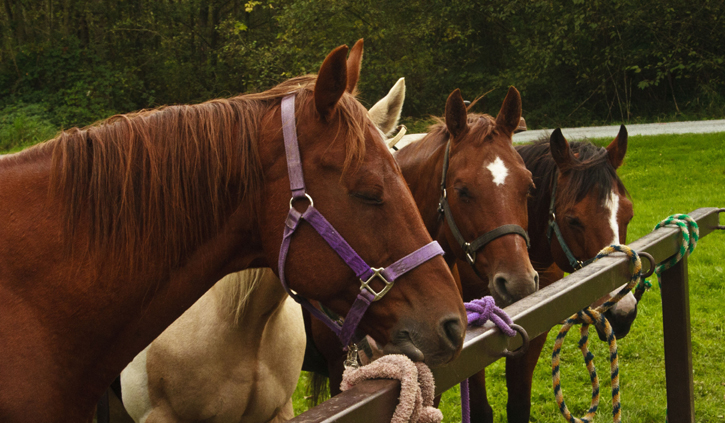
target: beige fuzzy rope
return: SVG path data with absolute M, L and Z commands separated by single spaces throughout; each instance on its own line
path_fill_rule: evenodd
M 372 379 L 396 379 L 401 381 L 401 389 L 399 403 L 393 415 L 391 423 L 440 423 L 443 417 L 442 412 L 433 406 L 435 383 L 431 371 L 424 363 L 414 363 L 404 355 L 393 354 L 386 355 L 367 365 L 357 368 L 348 368 L 344 371 L 341 386 L 342 391 L 348 390 L 361 381 Z

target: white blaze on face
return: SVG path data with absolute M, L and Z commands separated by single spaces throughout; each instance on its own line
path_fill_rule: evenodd
M 613 239 L 612 244 L 619 244 L 619 229 L 618 225 L 617 218 L 619 203 L 619 198 L 617 194 L 612 191 L 610 195 L 605 204 L 605 205 L 610 211 L 609 223 L 611 228 L 613 232 Z
M 508 174 L 508 171 L 504 163 L 498 156 L 494 161 L 487 165 L 486 167 L 491 173 L 493 177 L 493 182 L 497 185 L 503 185 Z

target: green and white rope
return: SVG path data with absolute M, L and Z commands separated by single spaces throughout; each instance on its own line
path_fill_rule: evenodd
M 565 419 L 571 423 L 588 423 L 592 421 L 598 407 L 600 394 L 599 387 L 599 381 L 593 361 L 594 356 L 588 349 L 588 334 L 589 326 L 593 324 L 605 333 L 606 339 L 609 346 L 610 376 L 611 380 L 613 417 L 614 423 L 621 423 L 621 414 L 618 361 L 616 338 L 609 323 L 603 314 L 640 283 L 641 275 L 641 259 L 637 253 L 625 245 L 611 245 L 601 250 L 596 256 L 594 261 L 617 252 L 623 252 L 628 256 L 633 266 L 632 276 L 628 284 L 613 297 L 595 309 L 587 308 L 568 318 L 557 335 L 552 355 L 552 376 L 554 393 L 560 411 Z M 581 418 L 574 417 L 566 405 L 561 387 L 560 366 L 560 355 L 563 342 L 570 328 L 576 324 L 581 324 L 581 337 L 578 344 L 584 358 L 592 384 L 592 398 L 590 407 L 585 416 Z
M 658 264 L 655 268 L 655 274 L 657 275 L 658 283 L 661 290 L 661 273 L 670 268 L 680 261 L 684 257 L 688 257 L 694 250 L 699 239 L 699 227 L 695 220 L 688 215 L 684 214 L 673 214 L 660 222 L 654 227 L 653 231 L 663 227 L 679 228 L 682 235 L 680 245 L 678 252 L 665 262 Z M 643 292 L 651 288 L 651 283 L 643 279 L 637 287 L 635 295 L 640 298 Z

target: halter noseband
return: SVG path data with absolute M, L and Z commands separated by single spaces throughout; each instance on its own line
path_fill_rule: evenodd
M 500 226 L 480 236 L 470 243 L 466 241 L 455 223 L 447 198 L 446 181 L 449 164 L 450 147 L 450 141 L 448 141 L 444 157 L 441 182 L 441 190 L 442 194 L 439 203 L 439 213 L 444 216 L 449 227 L 456 241 L 463 250 L 469 263 L 479 278 L 485 279 L 478 271 L 475 266 L 476 255 L 477 251 L 495 239 L 508 234 L 514 234 L 519 235 L 524 238 L 528 249 L 530 246 L 530 241 L 527 233 L 521 226 L 514 224 L 508 224 Z
M 556 221 L 555 209 L 556 191 L 557 189 L 558 173 L 554 178 L 553 186 L 549 210 L 549 218 L 546 236 L 550 245 L 552 238 L 552 232 L 556 235 L 558 241 L 571 267 L 576 271 L 593 262 L 596 258 L 591 258 L 585 261 L 581 261 L 576 258 L 568 246 L 564 239 L 559 226 Z
M 340 339 L 344 347 L 350 344 L 356 329 L 365 312 L 372 302 L 380 300 L 393 286 L 396 279 L 434 257 L 445 253 L 435 240 L 385 268 L 374 268 L 369 266 L 331 225 L 314 206 L 312 198 L 306 191 L 296 130 L 295 113 L 295 94 L 290 94 L 283 98 L 281 104 L 281 114 L 289 178 L 292 195 L 290 202 L 290 208 L 285 224 L 278 262 L 279 277 L 284 288 L 290 296 L 328 326 Z M 351 307 L 342 325 L 334 321 L 324 313 L 315 307 L 306 299 L 290 289 L 285 279 L 285 264 L 292 237 L 302 220 L 307 221 L 333 249 L 353 271 L 361 282 L 360 292 Z M 293 202 L 303 199 L 310 201 L 307 209 L 301 213 L 294 208 Z M 375 292 L 370 283 L 376 278 L 381 279 L 385 286 L 381 291 Z

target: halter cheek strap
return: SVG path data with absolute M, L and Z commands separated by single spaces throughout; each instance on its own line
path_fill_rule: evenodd
M 527 249 L 530 248 L 530 241 L 527 233 L 521 226 L 513 224 L 508 224 L 500 226 L 480 236 L 470 243 L 466 241 L 456 224 L 447 199 L 446 181 L 449 164 L 450 146 L 450 140 L 446 147 L 442 171 L 441 186 L 441 190 L 442 194 L 439 203 L 439 213 L 444 216 L 454 238 L 466 255 L 466 259 L 480 279 L 486 279 L 478 271 L 475 265 L 477 251 L 481 249 L 493 240 L 508 234 L 514 234 L 523 237 L 526 243 Z
M 385 268 L 372 268 L 364 261 L 314 206 L 312 198 L 306 192 L 296 131 L 295 114 L 295 94 L 283 98 L 281 107 L 283 131 L 292 198 L 290 202 L 290 208 L 285 224 L 278 262 L 278 270 L 281 283 L 288 294 L 336 333 L 343 345 L 349 345 L 357 327 L 365 312 L 372 302 L 380 300 L 393 286 L 396 279 L 425 262 L 438 255 L 442 255 L 443 251 L 437 242 L 433 241 Z M 303 220 L 309 223 L 353 271 L 361 282 L 360 292 L 351 307 L 341 326 L 324 313 L 315 307 L 306 299 L 290 289 L 285 276 L 285 264 L 293 234 Z M 310 201 L 307 209 L 302 213 L 294 208 L 294 201 L 303 199 Z M 384 288 L 377 293 L 370 285 L 376 277 L 384 283 Z
M 549 218 L 546 236 L 550 245 L 551 243 L 553 233 L 556 237 L 571 267 L 576 271 L 593 262 L 596 258 L 592 258 L 585 261 L 581 261 L 576 258 L 567 244 L 556 221 L 555 209 L 555 205 L 557 185 L 558 175 L 555 175 L 553 185 L 549 211 Z

